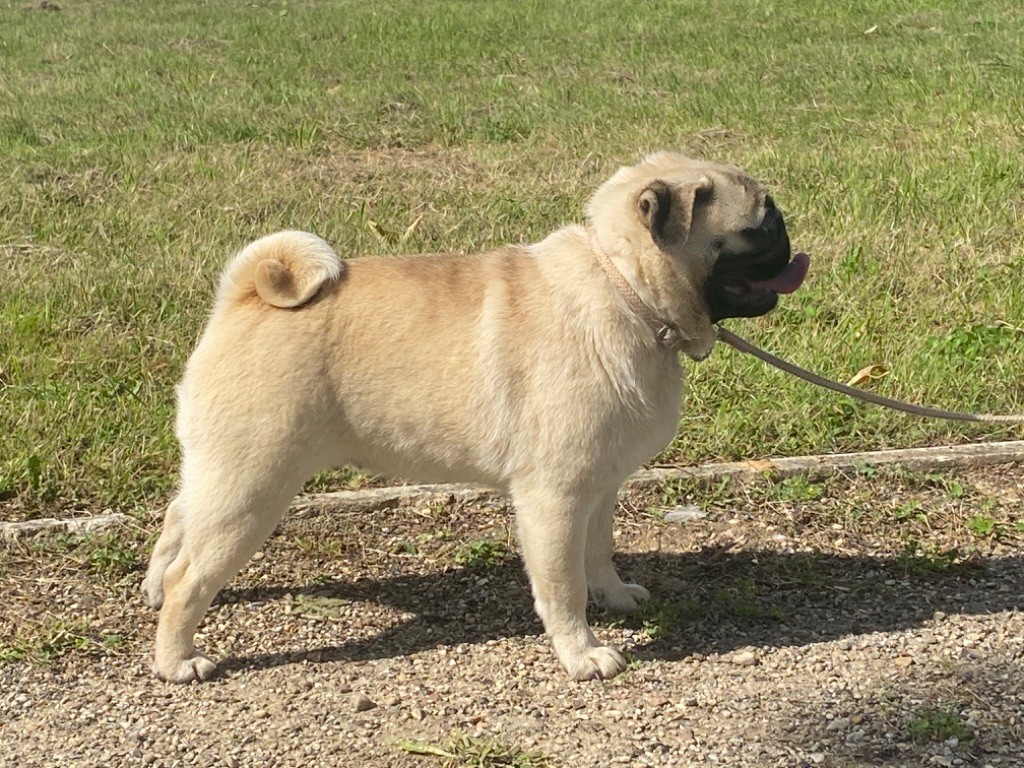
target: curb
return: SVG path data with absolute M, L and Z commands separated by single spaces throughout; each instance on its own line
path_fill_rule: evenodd
M 655 468 L 638 471 L 625 482 L 628 487 L 645 487 L 682 479 L 717 481 L 727 477 L 736 482 L 744 483 L 769 475 L 782 478 L 798 475 L 813 477 L 831 474 L 845 470 L 855 470 L 866 466 L 875 467 L 898 465 L 913 471 L 926 471 L 959 468 L 964 469 L 1024 461 L 1024 440 L 908 449 L 895 449 L 867 452 L 805 456 L 701 465 L 696 467 L 668 468 Z
M 99 532 L 128 524 L 131 519 L 128 515 L 120 513 L 105 513 L 94 516 L 64 519 L 52 518 L 43 518 L 20 522 L 0 523 L 0 542 L 8 543 L 37 536 L 64 533 L 79 535 Z
M 999 442 L 783 458 L 708 464 L 690 467 L 662 467 L 639 470 L 628 479 L 623 487 L 636 490 L 654 487 L 670 482 L 684 480 L 715 482 L 726 478 L 735 483 L 748 483 L 767 476 L 783 478 L 798 475 L 812 477 L 865 467 L 899 465 L 911 470 L 922 471 L 981 467 L 997 464 L 1024 461 L 1024 441 Z M 301 515 L 329 510 L 357 513 L 414 504 L 493 501 L 502 497 L 498 492 L 478 486 L 441 484 L 437 485 L 406 485 L 360 490 L 313 494 L 297 497 L 290 511 Z M 98 532 L 128 523 L 132 518 L 119 512 L 63 520 L 51 518 L 0 524 L 0 542 L 12 542 L 36 536 L 64 532 L 78 534 Z
M 801 475 L 812 477 L 869 466 L 899 465 L 911 470 L 920 471 L 978 467 L 1024 460 L 1024 440 L 963 445 L 793 457 L 708 464 L 689 467 L 665 467 L 639 470 L 626 480 L 624 487 L 633 490 L 645 489 L 680 480 L 715 482 L 727 478 L 732 482 L 743 484 L 768 476 L 780 478 Z M 365 512 L 415 503 L 440 503 L 485 501 L 502 498 L 498 492 L 483 487 L 459 485 L 409 485 L 305 495 L 295 502 L 293 509 L 327 508 L 352 512 Z

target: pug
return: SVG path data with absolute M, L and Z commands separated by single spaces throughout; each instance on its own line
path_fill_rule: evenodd
M 762 185 L 733 167 L 660 152 L 616 173 L 596 191 L 587 208 L 588 224 L 563 227 L 536 244 L 503 247 L 478 255 L 341 258 L 315 234 L 283 231 L 252 242 L 230 261 L 220 281 L 211 315 L 178 388 L 176 431 L 182 450 L 180 491 L 170 504 L 143 585 L 151 606 L 160 609 L 153 672 L 164 680 L 181 684 L 214 676 L 216 664 L 194 646 L 194 633 L 216 594 L 265 542 L 310 474 L 349 463 L 381 474 L 428 482 L 465 482 L 490 486 L 509 495 L 537 612 L 561 664 L 574 679 L 613 678 L 627 666 L 621 651 L 598 642 L 585 619 L 588 596 L 611 612 L 629 612 L 650 595 L 642 585 L 622 581 L 613 563 L 613 516 L 618 488 L 628 476 L 675 437 L 685 377 L 678 353 L 700 361 L 711 352 L 718 320 L 763 315 L 804 281 L 809 257 L 792 253 L 782 215 Z

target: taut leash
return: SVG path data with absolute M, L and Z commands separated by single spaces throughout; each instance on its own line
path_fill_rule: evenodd
M 719 325 L 714 325 L 717 338 L 740 351 L 751 355 L 781 370 L 808 382 L 850 397 L 892 409 L 925 417 L 956 421 L 1013 424 L 1024 424 L 1024 415 L 1007 415 L 977 414 L 945 410 L 912 404 L 879 395 L 830 380 L 799 367 L 757 347 Z M 623 296 L 629 308 L 651 328 L 658 346 L 667 349 L 678 348 L 684 338 L 677 326 L 660 316 L 643 301 L 612 261 L 596 242 L 592 242 L 594 252 L 601 267 Z
M 740 351 L 751 355 L 781 370 L 816 385 L 865 401 L 885 407 L 921 416 L 956 421 L 1015 424 L 1024 423 L 1024 415 L 1000 415 L 967 413 L 921 406 L 904 402 L 859 389 L 827 379 L 786 361 L 757 347 L 719 325 L 716 329 L 717 338 Z

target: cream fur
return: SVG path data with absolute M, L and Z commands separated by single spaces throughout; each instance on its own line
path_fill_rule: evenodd
M 529 247 L 506 247 L 476 257 L 428 256 L 339 260 L 327 243 L 307 233 L 283 232 L 256 241 L 239 253 L 225 271 L 211 318 L 187 366 L 179 391 L 177 430 L 183 454 L 180 493 L 171 504 L 144 583 L 151 603 L 161 609 L 156 642 L 155 674 L 176 683 L 211 677 L 215 665 L 193 647 L 193 634 L 218 589 L 260 548 L 310 473 L 349 462 L 389 475 L 419 480 L 485 483 L 509 493 L 515 506 L 523 554 L 538 611 L 560 661 L 574 679 L 610 678 L 626 666 L 620 651 L 599 644 L 585 622 L 587 592 L 613 610 L 631 610 L 649 594 L 641 586 L 622 582 L 612 563 L 612 516 L 619 484 L 674 437 L 684 378 L 677 354 L 657 347 L 651 331 L 630 311 L 595 259 L 594 247 L 603 247 L 642 297 L 689 334 L 684 352 L 701 358 L 714 342 L 700 290 L 713 261 L 710 240 L 749 225 L 757 205 L 746 179 L 733 170 L 662 153 L 617 174 L 596 193 L 588 208 L 590 226 L 570 226 Z M 684 200 L 688 184 L 713 183 L 716 197 L 711 213 L 694 219 L 669 254 L 658 247 L 635 208 L 642 190 L 654 179 L 667 180 Z
M 338 279 L 343 270 L 343 265 L 331 247 L 320 238 L 310 233 L 295 231 L 284 231 L 261 238 L 243 249 L 232 261 L 223 273 L 217 298 L 218 308 L 257 298 L 271 305 L 281 308 L 300 306 L 313 297 L 323 284 Z

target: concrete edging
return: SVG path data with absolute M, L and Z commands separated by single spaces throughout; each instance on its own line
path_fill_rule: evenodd
M 132 519 L 127 515 L 120 513 L 105 513 L 93 516 L 63 519 L 53 518 L 42 518 L 28 521 L 0 523 L 0 542 L 12 542 L 37 536 L 64 533 L 79 535 L 99 532 L 127 524 Z
M 708 464 L 691 467 L 671 467 L 644 469 L 635 473 L 625 483 L 626 488 L 641 489 L 679 480 L 698 480 L 714 482 L 727 477 L 735 482 L 746 483 L 765 476 L 787 477 L 796 475 L 817 476 L 867 466 L 899 465 L 919 471 L 978 467 L 1024 460 L 1024 441 L 999 442 L 783 458 Z M 292 512 L 326 507 L 352 512 L 365 512 L 416 503 L 449 503 L 453 501 L 473 502 L 501 498 L 497 492 L 481 487 L 458 485 L 403 485 L 381 488 L 314 494 L 298 497 L 292 504 Z M 12 542 L 36 536 L 64 532 L 76 534 L 94 533 L 125 524 L 132 518 L 119 512 L 63 520 L 53 518 L 11 523 L 0 523 L 0 542 Z

